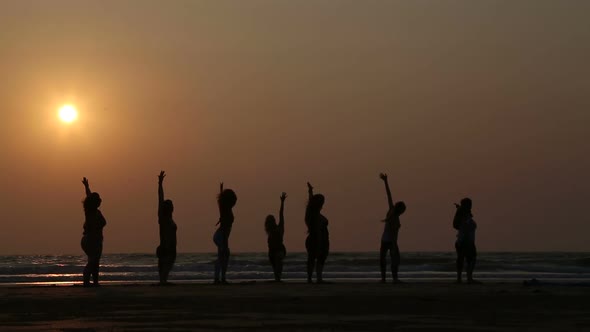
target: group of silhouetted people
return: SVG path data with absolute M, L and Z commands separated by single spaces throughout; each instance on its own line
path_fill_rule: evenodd
M 317 283 L 324 283 L 323 272 L 330 246 L 328 224 L 328 219 L 321 213 L 325 200 L 324 195 L 315 193 L 312 185 L 308 182 L 308 201 L 305 212 L 305 223 L 307 227 L 307 236 L 305 243 L 307 254 L 307 282 L 312 284 L 315 270 Z M 83 202 L 85 217 L 84 229 L 81 246 L 88 258 L 88 262 L 83 271 L 83 286 L 99 286 L 99 269 L 103 243 L 103 229 L 106 225 L 106 220 L 99 209 L 102 201 L 99 194 L 91 191 L 88 180 L 83 178 L 86 196 Z M 156 253 L 158 259 L 159 285 L 169 285 L 168 277 L 175 263 L 177 242 L 176 238 L 177 226 L 173 219 L 174 204 L 171 200 L 165 199 L 163 185 L 166 173 L 162 170 L 158 177 L 158 217 L 160 240 Z M 467 283 L 474 283 L 473 274 L 477 253 L 475 245 L 475 233 L 477 225 L 473 219 L 471 198 L 464 198 L 456 207 L 456 211 L 452 226 L 458 231 L 455 246 L 457 254 L 457 282 L 461 284 L 464 263 L 466 263 Z M 386 174 L 381 173 L 380 177 L 384 182 L 388 203 L 388 211 L 384 220 L 384 228 L 381 239 L 380 260 L 381 282 L 386 283 L 387 254 L 391 255 L 391 267 L 393 283 L 400 283 L 398 276 L 400 253 L 397 242 L 400 226 L 400 217 L 406 210 L 405 202 L 399 201 L 394 203 Z M 237 195 L 233 190 L 224 188 L 221 182 L 217 202 L 220 215 L 217 228 L 213 236 L 213 241 L 217 248 L 217 259 L 215 263 L 214 284 L 226 284 L 226 274 L 230 257 L 229 240 L 234 220 L 233 208 L 237 202 Z M 267 236 L 269 262 L 272 267 L 275 281 L 281 282 L 283 267 L 283 261 L 286 256 L 286 249 L 283 241 L 285 228 L 284 207 L 287 196 L 283 191 L 280 197 L 279 223 L 273 215 L 267 215 L 264 226 Z M 93 283 L 89 282 L 92 276 Z

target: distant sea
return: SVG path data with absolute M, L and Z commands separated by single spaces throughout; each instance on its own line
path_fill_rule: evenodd
M 590 283 L 590 253 L 549 252 L 545 253 L 501 252 L 479 253 L 475 275 L 476 279 L 484 281 L 522 281 L 534 278 L 544 281 L 574 283 L 579 282 Z M 87 258 L 81 255 L 13 255 L 0 257 L 0 285 L 69 285 L 81 282 L 81 274 Z M 157 260 L 154 254 L 104 254 L 101 263 L 101 281 L 107 283 L 152 283 L 158 281 Z M 404 252 L 402 256 L 402 262 L 400 268 L 400 278 L 407 281 L 453 281 L 455 277 L 455 252 Z M 325 268 L 325 278 L 334 281 L 374 281 L 380 278 L 378 252 L 347 253 L 343 252 L 333 252 L 328 258 Z M 232 255 L 227 277 L 230 282 L 253 281 L 273 280 L 272 270 L 268 262 L 267 253 L 238 253 Z M 213 263 L 216 255 L 212 253 L 182 253 L 177 256 L 176 263 L 170 277 L 172 282 L 211 282 L 213 277 Z M 283 278 L 287 281 L 304 281 L 306 277 L 306 253 L 289 253 L 285 261 Z M 392 276 L 388 270 L 388 280 Z

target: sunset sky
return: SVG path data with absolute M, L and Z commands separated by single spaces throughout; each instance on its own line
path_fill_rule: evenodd
M 212 237 L 218 217 L 216 197 L 220 180 L 239 195 L 230 245 L 233 252 L 266 251 L 265 215 L 278 213 L 280 192 L 287 191 L 285 243 L 289 251 L 304 251 L 306 180 L 327 197 L 324 212 L 330 222 L 331 248 L 335 251 L 377 251 L 388 205 L 379 173 L 387 171 L 395 200 L 405 200 L 408 209 L 401 219 L 399 242 L 401 251 L 454 251 L 453 204 L 466 196 L 473 198 L 479 251 L 590 251 L 590 129 L 590 1 L 450 1 L 353 1 L 335 0 L 313 1 L 34 1 L 0 0 L 0 209 L 1 213 L 0 254 L 82 254 L 80 243 L 84 218 L 81 203 L 84 193 L 81 177 L 89 177 L 91 188 L 103 197 L 102 211 L 108 222 L 105 232 L 105 252 L 154 252 L 158 242 L 157 207 L 157 176 L 161 168 L 168 173 L 165 183 L 166 196 L 175 202 L 179 252 L 214 252 Z M 56 113 L 61 105 L 74 104 L 80 116 L 69 125 L 60 121 Z

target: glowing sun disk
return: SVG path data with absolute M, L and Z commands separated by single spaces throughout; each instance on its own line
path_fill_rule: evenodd
M 77 119 L 78 115 L 77 111 L 75 107 L 71 105 L 63 105 L 59 110 L 59 117 L 62 121 L 67 123 L 71 123 Z

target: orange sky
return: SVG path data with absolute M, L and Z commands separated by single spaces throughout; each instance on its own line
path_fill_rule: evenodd
M 324 214 L 329 218 L 332 250 L 352 251 L 378 250 L 387 204 L 379 172 L 389 172 L 394 198 L 407 202 L 399 240 L 401 250 L 453 250 L 454 232 L 451 226 L 454 202 L 467 195 L 473 198 L 479 250 L 589 250 L 590 218 L 585 208 L 589 199 L 590 45 L 590 1 L 169 1 L 13 1 L 2 1 L 0 16 L 0 206 L 4 228 L 0 234 L 0 254 L 29 253 L 81 253 L 83 175 L 104 198 L 105 252 L 152 252 L 157 245 L 157 173 L 166 169 L 166 195 L 175 201 L 179 252 L 214 251 L 212 236 L 217 218 L 215 198 L 219 180 L 237 192 L 236 220 L 230 243 L 233 251 L 264 251 L 267 245 L 262 223 L 268 213 L 278 213 L 280 192 L 286 191 L 287 250 L 304 251 L 305 228 L 303 219 L 308 179 L 326 198 Z M 57 106 L 70 102 L 79 108 L 80 120 L 67 127 L 56 119 Z

